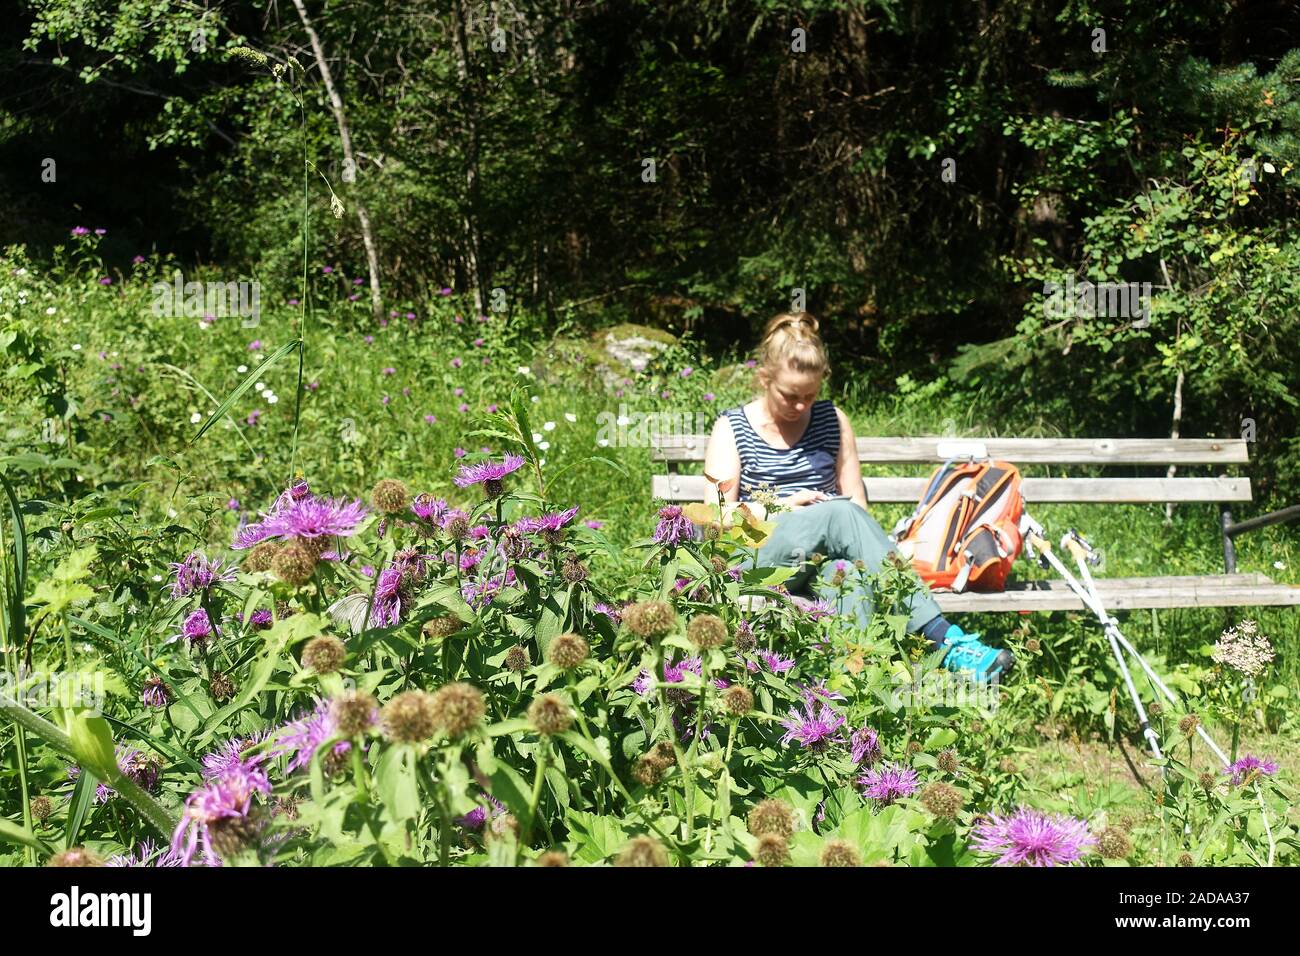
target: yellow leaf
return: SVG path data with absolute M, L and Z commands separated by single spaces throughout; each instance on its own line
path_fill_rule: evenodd
M 699 526 L 705 526 L 718 521 L 718 511 L 716 507 L 703 503 L 691 503 L 682 508 L 683 515 L 693 524 Z

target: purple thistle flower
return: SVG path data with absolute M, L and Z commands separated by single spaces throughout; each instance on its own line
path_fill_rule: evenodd
M 272 612 L 268 609 L 259 609 L 252 613 L 249 620 L 249 625 L 251 629 L 257 631 L 269 629 L 273 624 Z
M 158 781 L 160 768 L 156 762 L 146 758 L 142 752 L 123 743 L 115 745 L 115 758 L 119 772 L 147 791 L 155 789 Z M 117 791 L 100 780 L 96 785 L 94 799 L 96 803 L 105 803 L 111 797 L 116 795 Z M 75 764 L 67 767 L 66 772 L 68 779 L 75 782 L 80 777 L 81 767 Z
M 771 672 L 780 674 L 787 672 L 793 668 L 796 662 L 794 658 L 785 658 L 778 654 L 769 650 L 760 650 L 757 653 Z
M 264 753 L 247 754 L 250 749 L 263 741 L 267 735 L 266 730 L 247 737 L 229 739 L 217 750 L 205 755 L 202 759 L 202 776 L 208 780 L 213 780 L 229 773 L 254 769 L 269 757 Z
M 272 757 L 286 756 L 290 758 L 285 770 L 290 773 L 310 763 L 317 748 L 337 734 L 337 722 L 329 701 L 319 699 L 313 711 L 285 725 L 275 736 L 275 742 L 269 752 Z M 346 741 L 340 741 L 332 748 L 335 755 L 347 752 L 351 745 Z
M 698 657 L 687 657 L 679 662 L 664 662 L 664 680 L 671 683 L 677 683 L 682 681 L 686 673 L 693 673 L 700 677 L 702 673 L 702 659 Z
M 82 226 L 77 226 L 70 231 L 73 236 L 89 235 L 90 230 Z
M 447 509 L 447 504 L 446 500 L 434 497 L 426 493 L 421 493 L 414 498 L 411 505 L 411 510 L 417 517 L 436 524 Z
M 605 522 L 593 519 L 587 519 L 584 523 L 586 527 L 592 530 L 600 530 L 603 526 Z
M 833 616 L 835 612 L 832 604 L 822 599 L 818 599 L 814 601 L 803 603 L 804 610 L 810 620 L 817 621 L 829 616 Z
M 402 575 L 400 569 L 390 565 L 379 573 L 377 580 L 370 616 L 370 627 L 387 627 L 397 624 L 400 619 L 402 607 Z
M 828 700 L 846 700 L 845 696 L 826 687 L 826 678 L 821 678 L 816 684 L 799 685 L 801 698 L 812 704 L 818 698 Z
M 253 795 L 258 792 L 269 794 L 271 789 L 269 781 L 264 773 L 254 768 L 242 768 L 223 775 L 193 793 L 187 798 L 184 812 L 173 836 L 171 851 L 187 866 L 191 865 L 196 853 L 201 849 L 204 862 L 212 866 L 220 865 L 221 860 L 212 847 L 209 829 L 212 824 L 234 820 L 247 821 L 251 812 Z
M 157 846 L 150 839 L 145 839 L 139 845 L 135 854 L 119 854 L 111 857 L 103 864 L 107 867 L 177 867 L 185 865 L 184 860 L 168 846 L 156 859 L 151 859 L 157 851 Z
M 354 532 L 357 524 L 366 516 L 366 509 L 359 499 L 348 503 L 343 499 L 328 499 L 312 496 L 303 499 L 268 517 L 262 526 L 268 537 L 279 536 L 311 539 L 328 536 L 346 537 Z
M 870 770 L 856 781 L 864 788 L 864 795 L 886 805 L 894 803 L 899 798 L 911 796 L 917 790 L 916 773 L 913 769 L 893 764 L 889 764 Z
M 464 584 L 461 590 L 462 598 L 474 609 L 479 610 L 487 606 L 500 591 L 515 584 L 517 580 L 513 569 L 507 569 L 503 575 L 498 575 L 477 583 L 472 582 Z
M 994 865 L 1008 866 L 1012 865 L 1043 866 L 1069 865 L 1077 861 L 1085 848 L 1097 842 L 1088 832 L 1086 822 L 1061 814 L 1052 815 L 1026 808 L 1021 808 L 1008 818 L 995 814 L 975 827 L 971 847 L 979 851 L 1000 854 Z
M 836 712 L 827 704 L 815 705 L 805 702 L 803 715 L 792 709 L 783 725 L 787 730 L 781 741 L 787 744 L 797 739 L 803 747 L 819 752 L 823 751 L 832 743 L 843 741 L 835 732 L 846 723 L 845 718 Z
M 549 513 L 539 517 L 524 517 L 515 524 L 523 530 L 532 533 L 540 533 L 549 540 L 553 540 L 570 523 L 580 509 L 576 506 L 563 511 Z
M 621 610 L 610 605 L 604 602 L 600 602 L 592 607 L 593 613 L 598 613 L 604 615 L 616 625 L 621 622 Z
M 683 541 L 692 539 L 694 532 L 693 524 L 683 515 L 682 507 L 675 505 L 669 505 L 658 510 L 659 520 L 652 539 L 657 543 L 666 546 L 675 547 Z
M 497 817 L 507 812 L 505 805 L 490 794 L 484 794 L 490 806 L 480 805 L 468 813 L 457 819 L 457 823 L 464 829 L 476 831 L 482 829 L 489 819 Z
M 1247 754 L 1244 755 L 1224 770 L 1225 775 L 1231 775 L 1233 786 L 1240 786 L 1244 783 L 1262 776 L 1272 776 L 1280 769 L 1277 762 Z
M 181 636 L 192 643 L 205 640 L 213 634 L 213 629 L 207 611 L 201 607 L 191 612 L 184 620 L 181 630 Z
M 523 466 L 524 458 L 518 455 L 506 454 L 502 462 L 485 462 L 462 466 L 453 480 L 458 487 L 465 488 L 475 484 L 485 484 L 490 491 L 495 483 L 498 488 L 503 479 Z
M 170 688 L 158 675 L 152 675 L 144 681 L 141 695 L 142 701 L 145 706 L 157 709 L 162 709 L 169 705 L 172 699 Z
M 222 569 L 220 560 L 210 561 L 200 552 L 194 551 L 181 562 L 173 562 L 169 564 L 175 579 L 171 586 L 171 599 L 178 600 L 186 598 L 198 592 L 205 592 L 218 583 L 229 583 L 235 581 L 235 568 Z
M 850 739 L 851 758 L 855 764 L 862 764 L 865 760 L 869 767 L 881 757 L 881 751 L 878 734 L 874 729 L 864 726 L 853 733 Z

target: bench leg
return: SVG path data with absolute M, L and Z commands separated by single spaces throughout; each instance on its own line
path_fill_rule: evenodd
M 1230 574 L 1236 573 L 1237 567 L 1235 545 L 1231 536 L 1228 532 L 1233 523 L 1230 509 L 1225 503 L 1220 510 L 1221 526 L 1225 566 L 1225 573 Z

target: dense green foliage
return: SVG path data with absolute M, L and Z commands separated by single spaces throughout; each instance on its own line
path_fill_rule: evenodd
M 748 566 L 762 526 L 724 530 L 698 519 L 699 541 L 658 540 L 649 449 L 609 440 L 625 414 L 686 415 L 694 428 L 750 395 L 753 332 L 775 310 L 804 306 L 822 318 L 834 364 L 828 390 L 863 434 L 1248 436 L 1257 499 L 1289 504 L 1300 484 L 1300 407 L 1291 391 L 1300 350 L 1300 242 L 1293 234 L 1300 141 L 1300 37 L 1284 3 L 1227 12 L 1217 3 L 681 2 L 318 4 L 200 6 L 163 0 L 25 0 L 0 52 L 0 351 L 0 629 L 6 697 L 0 701 L 0 862 L 73 862 L 65 847 L 142 862 L 519 865 L 559 850 L 573 863 L 978 865 L 997 859 L 986 817 L 1026 808 L 1065 815 L 1057 862 L 1182 865 L 1293 863 L 1299 846 L 1293 784 L 1300 660 L 1292 610 L 1189 609 L 1125 615 L 1124 628 L 1179 700 L 1152 714 L 1167 758 L 1150 763 L 1097 622 L 1076 614 L 970 616 L 964 623 L 1017 654 L 1018 666 L 991 694 L 949 676 L 895 612 L 915 581 L 887 567 L 869 626 L 858 628 L 839 601 L 809 610 L 778 589 L 788 571 Z M 1197 574 L 1220 566 L 1212 507 L 1035 507 L 1052 532 L 1078 526 L 1106 550 L 1105 575 Z M 347 517 L 336 534 L 288 532 L 261 553 L 236 541 L 309 493 Z M 1241 541 L 1240 569 L 1290 580 L 1300 559 L 1294 531 L 1274 526 Z M 260 290 L 260 308 L 246 316 L 187 301 L 186 282 Z M 524 460 L 499 490 L 453 475 L 510 453 Z M 42 698 L 50 676 L 93 680 L 94 701 Z M 1200 727 L 1256 767 L 1226 771 L 1201 743 Z M 613 336 L 647 345 L 643 366 L 615 353 Z M 468 513 L 431 520 L 424 492 Z M 1143 298 L 1100 302 L 1120 283 Z
M 292 85 L 270 68 L 304 62 L 307 152 L 348 207 L 340 221 L 328 216 L 331 194 L 313 173 L 308 189 L 317 223 L 311 254 L 368 279 L 357 209 L 370 213 L 385 305 L 402 309 L 444 285 L 487 303 L 496 288 L 508 316 L 599 325 L 630 318 L 698 333 L 715 347 L 749 340 L 756 324 L 802 289 L 809 309 L 823 317 L 842 362 L 860 355 L 853 377 L 862 389 L 892 389 L 897 373 L 990 383 L 1008 428 L 1046 417 L 1077 433 L 1167 434 L 1181 371 L 1182 434 L 1238 434 L 1254 420 L 1265 489 L 1294 490 L 1298 411 L 1288 388 L 1298 358 L 1294 167 L 1300 130 L 1300 29 L 1287 4 L 1141 3 L 751 2 L 725 5 L 617 0 L 585 4 L 527 2 L 324 5 L 310 11 L 344 108 L 356 157 L 350 166 L 302 24 L 291 6 L 263 18 L 241 4 L 204 8 L 155 0 L 27 0 L 24 17 L 8 21 L 0 127 L 0 192 L 11 212 L 3 239 L 47 249 L 85 216 L 113 228 L 105 250 L 119 262 L 155 247 L 279 284 L 297 272 L 301 158 Z M 1042 282 L 1064 277 L 1153 284 L 1150 325 L 1100 317 L 1044 321 Z M 238 44 L 267 54 L 266 67 L 230 56 Z M 57 182 L 40 181 L 44 158 L 58 161 Z

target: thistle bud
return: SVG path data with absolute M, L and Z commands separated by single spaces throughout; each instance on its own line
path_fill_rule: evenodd
M 272 558 L 271 569 L 276 576 L 285 583 L 296 587 L 307 583 L 313 575 L 317 560 L 311 549 L 295 540 L 282 547 Z
M 221 702 L 231 699 L 237 694 L 237 688 L 233 681 L 223 672 L 213 670 L 209 682 L 209 690 L 215 702 Z
M 103 865 L 103 861 L 98 855 L 83 847 L 73 847 L 52 856 L 47 863 L 47 867 L 98 867 Z
M 429 620 L 422 626 L 422 632 L 428 640 L 442 640 L 461 630 L 464 624 L 455 614 L 444 614 Z
M 845 840 L 831 840 L 826 843 L 820 855 L 820 865 L 824 867 L 861 867 L 861 857 L 855 846 Z
M 379 721 L 379 713 L 377 701 L 371 694 L 363 691 L 348 691 L 336 698 L 332 704 L 333 714 L 340 734 L 349 737 L 361 736 Z
M 346 661 L 347 654 L 346 647 L 340 639 L 332 635 L 321 635 L 309 640 L 302 653 L 302 664 L 318 674 L 330 674 L 338 671 Z
M 432 712 L 434 723 L 452 738 L 458 738 L 468 733 L 480 724 L 486 713 L 486 706 L 482 693 L 473 685 L 463 682 L 455 682 L 442 686 L 432 696 Z
M 722 619 L 714 615 L 705 614 L 695 616 L 690 622 L 687 629 L 687 637 L 695 647 L 701 650 L 707 650 L 724 646 L 729 636 L 728 628 Z
M 242 569 L 251 573 L 261 572 L 270 569 L 274 558 L 282 547 L 278 542 L 267 540 L 259 543 L 249 551 L 242 563 Z
M 47 796 L 41 795 L 32 799 L 30 803 L 30 811 L 33 818 L 40 823 L 44 823 L 48 819 L 52 812 L 52 804 L 50 800 Z
M 623 611 L 623 622 L 632 633 L 648 640 L 664 636 L 672 630 L 676 622 L 676 615 L 671 605 L 658 601 L 642 601 L 631 605 Z
M 410 503 L 410 493 L 406 485 L 398 479 L 382 479 L 375 484 L 371 493 L 371 503 L 375 510 L 383 514 L 394 515 L 404 512 Z
M 926 786 L 919 797 L 922 804 L 935 818 L 950 820 L 956 817 L 964 805 L 964 797 L 958 789 L 944 782 L 933 782 Z
M 785 837 L 775 833 L 769 833 L 760 837 L 755 855 L 756 860 L 764 867 L 777 867 L 787 865 L 790 859 L 790 852 L 788 842 Z
M 413 690 L 397 694 L 382 708 L 381 719 L 385 735 L 394 742 L 419 743 L 433 736 L 439 724 L 437 718 L 432 695 L 422 690 Z
M 527 649 L 520 645 L 514 645 L 507 653 L 503 662 L 505 669 L 513 673 L 521 673 L 529 667 L 529 658 Z
M 788 803 L 778 799 L 766 799 L 754 806 L 749 813 L 747 822 L 750 833 L 756 836 L 762 836 L 766 834 L 776 834 L 787 838 L 793 833 L 795 821 L 794 812 Z
M 620 853 L 616 859 L 615 865 L 621 867 L 663 867 L 668 865 L 668 859 L 667 852 L 657 840 L 649 836 L 640 836 L 631 840 Z
M 569 707 L 562 698 L 554 694 L 544 694 L 534 699 L 528 710 L 528 718 L 535 731 L 544 736 L 552 736 L 567 731 L 572 724 L 573 718 Z
M 754 708 L 754 698 L 752 692 L 747 687 L 736 685 L 727 689 L 722 696 L 724 706 L 729 713 L 738 717 L 748 713 Z
M 1117 827 L 1107 827 L 1098 838 L 1098 851 L 1102 858 L 1116 860 L 1126 858 L 1132 851 L 1132 844 L 1126 833 Z
M 551 642 L 547 653 L 549 662 L 564 671 L 572 670 L 580 666 L 589 656 L 590 649 L 586 640 L 576 633 L 566 633 L 557 637 Z
M 959 768 L 959 760 L 957 751 L 950 747 L 940 751 L 936 758 L 936 763 L 939 769 L 946 773 L 956 773 Z

